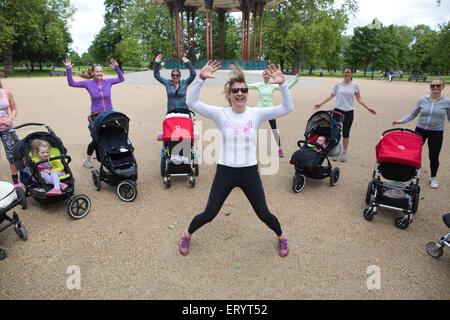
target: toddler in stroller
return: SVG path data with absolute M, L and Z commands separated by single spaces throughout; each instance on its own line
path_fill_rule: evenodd
M 306 177 L 314 179 L 323 179 L 330 176 L 330 186 L 335 186 L 338 182 L 340 173 L 339 168 L 332 168 L 331 164 L 328 157 L 333 156 L 340 153 L 341 126 L 343 117 L 341 113 L 334 111 L 318 111 L 313 114 L 308 121 L 305 133 L 305 140 L 300 140 L 296 143 L 300 149 L 294 152 L 290 159 L 290 163 L 295 166 L 295 173 L 293 178 L 292 187 L 293 191 L 297 193 L 302 191 L 306 183 Z M 321 166 L 326 158 L 328 164 L 325 166 Z
M 189 176 L 189 185 L 194 188 L 196 182 L 195 178 L 199 173 L 199 167 L 195 153 L 196 149 L 195 142 L 198 138 L 196 132 L 194 132 L 195 124 L 195 113 L 190 110 L 190 114 L 178 113 L 168 113 L 163 123 L 163 132 L 157 134 L 157 141 L 163 141 L 163 147 L 161 151 L 161 174 L 164 184 L 168 189 L 171 185 L 171 176 Z
M 419 180 L 421 163 L 422 143 L 422 139 L 419 133 L 408 129 L 399 128 L 385 131 L 382 136 L 376 147 L 376 155 L 377 161 L 373 172 L 372 179 L 369 183 L 366 195 L 366 204 L 370 205 L 363 213 L 364 217 L 367 221 L 371 221 L 377 212 L 377 207 L 383 207 L 403 212 L 404 216 L 395 218 L 395 225 L 401 229 L 406 229 L 412 221 L 412 213 L 416 213 L 418 208 L 420 191 Z M 388 182 L 382 182 L 381 177 L 394 181 Z M 409 181 L 409 186 L 402 183 Z
M 56 136 L 54 132 L 49 126 L 39 123 L 26 123 L 13 128 L 16 131 L 25 127 L 32 126 L 44 126 L 48 132 L 43 131 L 33 132 L 29 134 L 15 145 L 14 158 L 16 167 L 20 172 L 20 179 L 25 187 L 25 196 L 31 196 L 37 201 L 42 204 L 55 203 L 67 199 L 66 204 L 66 210 L 69 216 L 74 219 L 78 219 L 82 218 L 88 214 L 90 209 L 91 203 L 89 198 L 85 195 L 74 195 L 74 180 L 73 175 L 68 164 L 72 161 L 60 138 Z M 50 179 L 46 181 L 42 175 L 40 167 L 52 168 L 59 172 L 58 177 L 59 181 L 56 182 Z M 37 141 L 50 148 L 47 153 L 47 157 L 42 160 L 32 149 L 33 142 L 38 145 Z M 57 190 L 58 183 L 63 187 Z M 19 192 L 24 192 L 20 187 Z
M 92 170 L 93 183 L 97 191 L 101 189 L 101 180 L 112 186 L 116 186 L 116 192 L 120 199 L 126 202 L 133 201 L 137 196 L 137 188 L 136 184 L 137 178 L 137 164 L 133 153 L 134 149 L 128 137 L 129 129 L 129 118 L 123 113 L 112 111 L 103 111 L 88 125 L 93 139 L 96 143 L 96 158 L 101 163 L 99 171 L 96 169 Z
M 432 257 L 437 259 L 443 255 L 443 247 L 445 246 L 450 247 L 450 243 L 449 241 L 450 237 L 450 233 L 447 233 L 447 234 L 439 238 L 440 239 L 436 242 L 429 242 L 427 245 L 427 251 Z M 446 226 L 450 228 L 450 213 L 448 213 L 442 216 L 443 220 L 446 225 Z
M 28 238 L 26 230 L 23 224 L 20 220 L 16 212 L 13 212 L 13 216 L 12 218 L 7 215 L 7 212 L 15 207 L 20 204 L 22 206 L 25 199 L 25 194 L 21 188 L 14 188 L 14 185 L 6 182 L 0 181 L 0 224 L 6 220 L 7 224 L 3 226 L 0 226 L 0 232 L 2 232 L 14 224 L 14 230 L 17 234 L 21 240 L 26 241 Z M 0 260 L 6 259 L 7 252 L 4 248 L 0 247 Z

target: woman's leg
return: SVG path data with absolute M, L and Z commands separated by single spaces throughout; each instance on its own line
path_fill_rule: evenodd
M 228 196 L 233 188 L 235 187 L 234 182 L 233 168 L 227 168 L 226 166 L 218 165 L 217 168 L 216 173 L 211 189 L 208 201 L 205 210 L 201 213 L 195 216 L 189 226 L 188 231 L 188 236 L 207 223 L 211 222 L 217 215 L 221 208 L 225 200 Z
M 12 176 L 13 184 L 17 185 L 19 184 L 18 173 L 18 172 L 14 164 L 14 152 L 15 142 L 19 140 L 15 132 L 11 131 L 8 129 L 3 131 L 2 132 L 1 130 L 0 135 L 4 148 L 6 157 L 10 165 L 10 169 Z
M 277 120 L 273 119 L 268 121 L 272 130 L 272 132 L 279 148 L 279 156 L 282 157 L 284 156 L 283 152 L 281 148 L 281 144 L 279 132 L 277 128 L 276 121 Z
M 429 157 L 430 161 L 431 177 L 434 178 L 436 177 L 439 166 L 439 155 L 442 147 L 443 139 L 443 132 L 434 132 L 429 135 L 428 139 Z

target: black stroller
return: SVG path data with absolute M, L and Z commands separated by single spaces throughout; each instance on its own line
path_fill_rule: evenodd
M 420 194 L 420 189 L 419 182 L 422 151 L 422 139 L 420 134 L 412 130 L 401 128 L 397 128 L 384 131 L 382 136 L 376 147 L 376 157 L 377 161 L 372 176 L 372 180 L 369 182 L 365 200 L 369 207 L 363 211 L 363 216 L 367 221 L 371 221 L 377 212 L 377 208 L 380 207 L 401 211 L 404 215 L 396 218 L 394 222 L 399 229 L 406 229 L 412 221 L 412 214 L 416 213 L 418 209 Z M 392 181 L 382 181 L 381 177 Z M 406 186 L 403 182 L 410 182 Z
M 450 232 L 445 235 L 440 237 L 438 241 L 436 242 L 429 242 L 426 247 L 428 252 L 432 257 L 437 259 L 443 255 L 443 247 L 445 246 L 450 247 L 450 241 L 449 243 L 450 236 Z M 443 220 L 446 225 L 446 226 L 450 228 L 450 213 L 448 213 L 442 216 Z
M 340 142 L 341 136 L 341 130 L 343 115 L 338 112 L 330 110 L 331 111 L 319 111 L 314 113 L 307 122 L 305 133 L 305 140 L 300 140 L 296 143 L 300 149 L 294 152 L 290 159 L 290 163 L 295 166 L 295 172 L 292 184 L 292 188 L 295 193 L 301 192 L 306 184 L 306 177 L 314 179 L 323 179 L 330 176 L 330 186 L 335 186 L 338 182 L 340 173 L 339 168 L 332 168 L 331 164 L 328 157 L 339 155 L 341 148 Z M 326 137 L 326 142 L 323 146 L 315 142 L 320 135 Z M 321 165 L 326 158 L 328 164 L 324 166 Z
M 16 131 L 22 128 L 30 126 L 46 127 L 47 132 L 43 131 L 32 132 L 24 138 L 16 143 L 14 153 L 15 166 L 20 172 L 20 179 L 25 188 L 24 196 L 32 196 L 38 203 L 45 204 L 56 203 L 66 199 L 66 210 L 69 216 L 74 219 L 80 219 L 86 216 L 89 212 L 91 205 L 90 199 L 85 195 L 80 194 L 76 196 L 74 193 L 75 181 L 71 170 L 68 164 L 71 162 L 71 157 L 67 155 L 67 151 L 60 139 L 49 126 L 39 123 L 27 123 L 15 127 L 11 129 Z M 61 182 L 65 183 L 68 187 L 60 195 L 54 196 L 48 196 L 47 192 L 53 188 L 53 185 L 48 183 L 41 177 L 38 166 L 45 161 L 58 161 L 64 168 L 64 175 L 60 177 Z M 45 140 L 51 145 L 50 158 L 46 160 L 39 161 L 34 158 L 31 152 L 30 147 L 31 142 L 36 139 Z M 26 207 L 26 201 L 22 201 L 21 205 L 24 210 Z M 19 193 L 24 191 L 21 188 L 17 188 Z
M 15 189 L 13 185 L 6 182 L 0 181 L 0 224 L 6 220 L 7 224 L 3 226 L 0 226 L 0 232 L 2 232 L 11 226 L 13 226 L 14 230 L 21 240 L 25 241 L 28 239 L 27 232 L 23 224 L 20 220 L 16 212 L 13 212 L 12 218 L 7 215 L 8 211 L 19 205 L 23 206 L 25 199 L 25 195 L 22 189 L 20 188 Z M 4 248 L 0 247 L 0 260 L 6 259 L 7 252 Z
M 134 149 L 128 138 L 129 128 L 129 118 L 123 113 L 112 111 L 105 111 L 98 115 L 89 125 L 90 132 L 93 139 L 96 143 L 96 158 L 101 164 L 99 170 L 95 169 L 91 171 L 94 185 L 97 191 L 101 189 L 101 180 L 112 186 L 117 186 L 116 191 L 120 199 L 127 202 L 133 201 L 137 195 L 137 188 L 136 184 L 137 178 L 137 164 L 133 153 Z

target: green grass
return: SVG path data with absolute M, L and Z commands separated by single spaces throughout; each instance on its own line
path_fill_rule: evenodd
M 40 70 L 36 67 L 34 71 L 30 69 L 30 77 L 50 77 L 49 72 L 53 69 L 49 68 L 44 68 Z M 8 78 L 27 78 L 27 69 L 22 67 L 17 67 L 13 70 L 16 72 L 8 74 Z M 109 75 L 116 75 L 115 71 L 111 66 L 103 67 L 104 74 Z M 123 67 L 122 71 L 143 71 L 148 69 L 137 68 L 139 67 Z M 83 66 L 77 67 L 79 66 L 74 66 L 72 70 L 75 72 L 80 71 L 85 71 L 87 67 Z M 65 67 L 56 67 L 55 70 L 60 71 L 65 71 Z M 3 68 L 0 69 L 3 70 Z
M 450 76 L 442 76 L 432 75 L 428 73 L 424 73 L 427 77 L 425 82 L 430 83 L 433 78 L 439 77 L 444 79 L 445 83 L 450 83 Z M 328 73 L 330 72 L 322 71 L 322 77 L 331 78 L 343 78 L 342 72 Z M 363 72 L 358 72 L 353 74 L 353 78 L 358 79 L 366 79 L 370 80 L 372 77 L 372 72 L 367 72 L 365 77 Z M 320 71 L 313 71 L 311 75 L 308 70 L 302 73 L 302 76 L 307 77 L 320 77 Z M 403 74 L 399 81 L 404 81 L 408 82 L 408 78 L 412 75 L 409 73 L 403 73 Z M 383 74 L 375 72 L 374 75 L 374 80 L 384 80 Z M 418 82 L 423 82 L 423 80 L 419 80 Z M 416 82 L 413 79 L 412 82 Z

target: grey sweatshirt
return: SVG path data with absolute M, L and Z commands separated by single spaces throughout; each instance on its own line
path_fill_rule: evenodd
M 444 131 L 445 125 L 445 118 L 446 114 L 449 122 L 450 122 L 450 99 L 442 95 L 436 101 L 432 102 L 429 95 L 423 97 L 418 101 L 414 110 L 409 114 L 399 121 L 402 123 L 406 123 L 412 120 L 419 114 L 419 118 L 418 120 L 417 127 L 425 130 L 438 131 Z

